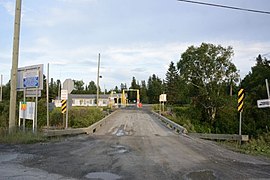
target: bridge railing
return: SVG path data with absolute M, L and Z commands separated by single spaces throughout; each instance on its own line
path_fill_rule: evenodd
M 161 115 L 160 114 L 153 111 L 152 110 L 152 114 L 155 116 L 160 120 L 161 120 L 161 122 L 169 128 L 174 130 L 177 133 L 182 134 L 186 134 L 188 133 L 186 129 L 187 128 L 185 128 L 182 126 L 176 123 Z

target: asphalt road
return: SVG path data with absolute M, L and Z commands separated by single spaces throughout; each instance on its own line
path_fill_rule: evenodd
M 0 179 L 98 179 L 136 179 L 140 180 L 147 179 L 163 180 L 170 179 L 270 179 L 270 160 L 266 158 L 251 156 L 237 153 L 223 148 L 213 142 L 193 138 L 186 136 L 176 134 L 165 127 L 148 112 L 140 110 L 121 110 L 111 116 L 109 122 L 93 135 L 83 135 L 65 138 L 59 141 L 26 145 L 0 145 Z

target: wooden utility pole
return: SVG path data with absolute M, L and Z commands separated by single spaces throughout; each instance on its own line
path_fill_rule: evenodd
M 13 132 L 15 128 L 16 116 L 16 109 L 17 87 L 17 73 L 18 67 L 19 47 L 20 30 L 21 10 L 21 0 L 16 0 L 15 18 L 14 27 L 13 49 L 12 61 L 11 78 L 10 77 L 11 81 L 10 87 L 11 85 L 10 95 L 10 99 L 9 118 L 9 133 Z

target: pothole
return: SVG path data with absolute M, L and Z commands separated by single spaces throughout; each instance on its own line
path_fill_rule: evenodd
M 217 179 L 213 172 L 214 171 L 207 170 L 203 170 L 205 171 L 201 171 L 191 172 L 186 175 L 186 179 L 191 180 L 200 180 L 202 179 L 213 180 Z
M 108 155 L 120 154 L 127 153 L 129 151 L 127 147 L 120 145 L 111 145 L 111 149 L 108 151 Z
M 93 173 L 88 173 L 85 177 L 89 179 L 94 179 L 109 180 L 114 180 L 121 179 L 121 176 L 116 175 L 116 174 L 105 172 L 91 172 Z

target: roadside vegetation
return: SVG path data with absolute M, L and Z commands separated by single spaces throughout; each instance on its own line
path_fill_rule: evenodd
M 208 43 L 203 43 L 199 46 L 189 46 L 185 52 L 181 53 L 179 60 L 170 63 L 164 79 L 162 79 L 155 74 L 150 75 L 147 81 L 143 80 L 139 82 L 133 76 L 129 87 L 126 83 L 121 83 L 120 87 L 117 86 L 112 90 L 117 93 L 121 93 L 123 89 L 140 89 L 140 102 L 145 103 L 155 104 L 154 109 L 159 110 L 159 95 L 164 93 L 168 95 L 164 115 L 183 126 L 190 132 L 209 133 L 238 134 L 239 120 L 239 113 L 237 110 L 237 94 L 240 88 L 244 89 L 245 94 L 242 124 L 242 134 L 249 135 L 251 141 L 242 145 L 240 149 L 246 149 L 247 151 L 262 151 L 269 153 L 266 147 L 270 147 L 269 140 L 270 112 L 269 108 L 259 109 L 257 106 L 257 99 L 268 99 L 265 79 L 270 78 L 270 62 L 267 58 L 260 55 L 254 55 L 256 63 L 248 74 L 240 81 L 239 71 L 232 61 L 234 53 L 232 46 L 225 47 Z M 71 127 L 82 127 L 90 125 L 104 116 L 102 112 L 95 108 L 72 108 L 69 115 L 70 123 Z M 8 128 L 9 82 L 3 88 L 3 97 L 4 101 L 0 103 L 0 128 L 4 129 Z M 75 90 L 71 93 L 88 94 L 96 94 L 97 87 L 93 80 L 86 84 L 81 80 L 74 80 Z M 39 101 L 39 110 L 38 124 L 39 128 L 46 126 L 46 99 L 45 91 L 42 91 L 42 96 Z M 63 128 L 63 118 L 59 108 L 54 108 L 50 113 L 50 124 L 56 128 Z M 52 78 L 49 85 L 50 95 L 50 101 L 57 98 L 61 84 L 60 80 L 54 81 Z M 129 101 L 133 102 L 136 98 L 136 93 L 132 92 L 128 92 Z M 22 99 L 22 93 L 18 91 L 18 101 Z M 109 93 L 112 91 L 106 91 L 102 93 Z

